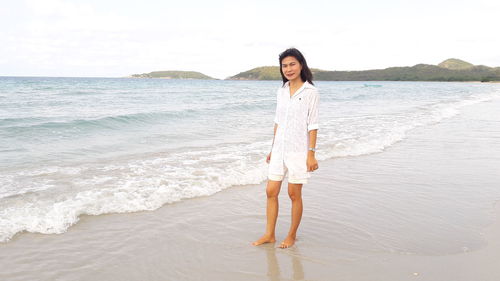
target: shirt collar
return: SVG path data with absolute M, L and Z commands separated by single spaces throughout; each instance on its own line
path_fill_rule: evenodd
M 290 81 L 287 81 L 283 86 L 284 91 L 286 92 L 288 97 L 291 98 L 295 97 L 303 92 L 303 90 L 307 88 L 311 89 L 315 89 L 316 88 L 307 81 L 305 81 L 303 85 L 291 96 L 289 94 L 290 91 L 289 88 Z
M 305 81 L 301 88 L 306 88 L 315 89 L 315 86 L 310 83 L 307 81 Z M 287 81 L 283 86 L 283 88 L 288 88 L 289 86 L 290 81 Z

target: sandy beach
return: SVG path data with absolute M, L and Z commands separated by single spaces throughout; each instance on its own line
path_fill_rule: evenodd
M 8 242 L 0 244 L 0 280 L 310 280 L 436 280 L 491 281 L 500 279 L 498 263 L 500 248 L 500 207 L 499 200 L 500 164 L 500 101 L 495 100 L 464 107 L 461 114 L 433 125 L 411 130 L 406 139 L 380 153 L 357 157 L 346 157 L 320 162 L 320 168 L 303 190 L 304 213 L 296 245 L 289 249 L 276 248 L 287 233 L 290 221 L 290 204 L 284 182 L 280 196 L 280 213 L 277 226 L 277 243 L 255 247 L 250 244 L 261 235 L 265 226 L 265 184 L 232 187 L 212 196 L 196 198 L 166 205 L 156 211 L 94 216 L 84 216 L 64 234 L 56 235 L 21 233 Z

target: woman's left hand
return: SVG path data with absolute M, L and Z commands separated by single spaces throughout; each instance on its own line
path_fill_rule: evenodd
M 307 159 L 307 164 L 306 162 L 307 167 L 307 171 L 309 172 L 313 172 L 313 171 L 318 169 L 318 163 L 314 156 L 308 156 Z

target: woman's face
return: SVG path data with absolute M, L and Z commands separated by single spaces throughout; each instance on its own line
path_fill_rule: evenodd
M 302 68 L 301 64 L 299 62 L 295 57 L 291 56 L 287 56 L 282 60 L 281 64 L 281 68 L 283 73 L 287 79 L 291 81 L 296 79 L 299 78 L 300 80 L 300 75 Z

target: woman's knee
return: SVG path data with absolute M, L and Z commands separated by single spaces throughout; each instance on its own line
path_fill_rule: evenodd
M 267 198 L 277 198 L 279 194 L 279 190 L 273 189 L 269 189 L 269 187 L 266 191 Z
M 291 200 L 293 201 L 302 199 L 301 196 L 301 189 L 302 185 L 296 185 L 292 186 L 289 186 L 288 190 L 288 194 Z
M 271 182 L 267 184 L 266 192 L 267 198 L 277 198 L 279 194 L 281 185 L 281 182 Z
M 300 200 L 302 199 L 301 194 L 301 192 L 300 192 L 293 191 L 288 193 L 289 197 L 292 201 Z

